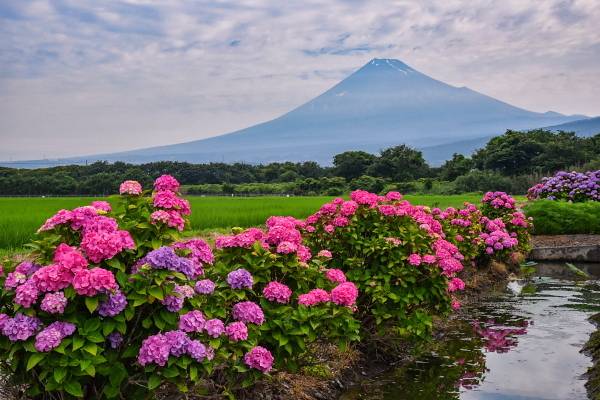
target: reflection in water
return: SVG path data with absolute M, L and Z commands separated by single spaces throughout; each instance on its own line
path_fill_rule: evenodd
M 350 390 L 342 396 L 342 400 L 366 399 L 371 400 L 443 400 L 447 399 L 474 400 L 490 399 L 499 400 L 577 400 L 586 398 L 584 382 L 580 377 L 591 363 L 587 357 L 578 352 L 595 328 L 586 320 L 600 304 L 600 287 L 591 285 L 585 286 L 566 281 L 547 278 L 537 278 L 533 283 L 534 288 L 517 296 L 508 292 L 469 311 L 469 320 L 454 320 L 455 325 L 443 340 L 436 341 L 432 352 L 421 357 L 411 364 L 362 383 L 359 387 Z

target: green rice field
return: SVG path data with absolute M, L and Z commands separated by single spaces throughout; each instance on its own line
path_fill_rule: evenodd
M 192 211 L 191 222 L 193 230 L 201 231 L 237 226 L 246 227 L 260 225 L 271 215 L 289 215 L 301 218 L 305 217 L 317 210 L 321 204 L 329 201 L 332 197 L 251 197 L 247 198 L 237 197 L 188 197 L 191 203 Z M 88 204 L 98 198 L 80 197 L 68 197 L 64 198 L 0 198 L 0 249 L 13 249 L 21 247 L 34 237 L 35 232 L 44 221 L 60 209 L 64 208 L 69 209 Z M 407 195 L 406 197 L 411 203 L 442 207 L 455 206 L 460 206 L 466 201 L 478 204 L 481 198 L 481 194 L 464 194 L 462 195 Z

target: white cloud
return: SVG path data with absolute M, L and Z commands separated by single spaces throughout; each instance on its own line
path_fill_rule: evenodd
M 328 88 L 373 57 L 397 58 L 438 79 L 459 86 L 463 85 L 522 107 L 538 111 L 554 110 L 566 113 L 600 114 L 600 31 L 596 26 L 600 16 L 600 4 L 594 0 L 529 2 L 510 0 L 501 2 L 441 0 L 425 2 L 403 1 L 384 2 L 348 0 L 285 2 L 263 0 L 154 2 L 150 1 L 11 1 L 0 7 L 0 129 L 0 158 L 33 158 L 98 153 L 186 141 L 223 133 L 276 117 Z

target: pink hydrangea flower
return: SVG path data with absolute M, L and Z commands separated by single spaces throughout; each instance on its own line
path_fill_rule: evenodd
M 227 325 L 225 329 L 225 332 L 229 339 L 233 341 L 237 341 L 246 340 L 248 337 L 248 330 L 246 325 L 240 321 L 236 321 L 238 322 L 233 322 Z
M 80 269 L 87 268 L 88 262 L 79 250 L 66 244 L 67 243 L 61 243 L 56 249 L 54 255 L 54 263 L 59 265 L 69 270 L 74 272 Z
M 267 284 L 263 290 L 263 295 L 270 301 L 276 302 L 284 304 L 288 302 L 292 294 L 291 289 L 287 286 L 278 282 L 272 281 Z
M 42 301 L 40 306 L 41 310 L 51 314 L 60 314 L 64 313 L 65 308 L 67 304 L 67 300 L 63 292 L 56 292 L 54 293 L 47 293 L 44 297 Z
M 464 290 L 465 286 L 465 284 L 460 278 L 454 277 L 448 283 L 448 290 L 449 292 L 453 292 L 459 290 Z
M 409 255 L 408 260 L 409 264 L 413 265 L 414 266 L 418 266 L 420 265 L 422 260 L 420 255 L 415 253 Z
M 247 353 L 245 354 L 244 359 L 245 364 L 252 368 L 256 369 L 264 373 L 269 372 L 272 368 L 273 363 L 274 359 L 270 351 L 265 348 L 260 346 L 256 346 Z
M 353 282 L 346 282 L 340 284 L 331 291 L 331 301 L 339 305 L 346 306 L 350 306 L 354 305 L 358 296 L 358 290 Z
M 154 185 L 154 189 L 157 191 L 168 191 L 177 192 L 180 186 L 179 182 L 173 176 L 169 175 L 162 175 L 155 180 Z
M 108 213 L 109 212 L 112 210 L 111 204 L 106 201 L 93 201 L 91 204 L 91 206 L 97 209 Z
M 343 271 L 339 269 L 330 269 L 326 270 L 325 275 L 328 280 L 332 282 L 339 283 L 343 283 L 347 281 L 346 277 Z
M 119 188 L 119 193 L 122 195 L 128 194 L 129 195 L 138 195 L 142 193 L 142 187 L 140 183 L 134 180 L 127 180 L 123 182 L 122 182 Z
M 317 255 L 318 257 L 327 258 L 332 258 L 332 254 L 331 251 L 324 249 L 322 250 L 320 250 Z

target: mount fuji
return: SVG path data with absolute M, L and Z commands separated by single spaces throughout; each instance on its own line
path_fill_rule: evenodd
M 465 87 L 455 87 L 434 79 L 395 59 L 374 59 L 319 96 L 273 120 L 223 135 L 184 143 L 109 154 L 63 159 L 52 162 L 45 160 L 46 164 L 70 164 L 101 160 L 140 163 L 164 160 L 194 162 L 236 162 L 259 163 L 282 161 L 316 161 L 324 165 L 331 164 L 333 155 L 348 150 L 361 150 L 376 152 L 386 147 L 405 144 L 421 149 L 430 163 L 439 164 L 456 152 L 467 154 L 493 136 L 501 134 L 507 129 L 520 130 L 562 124 L 587 117 L 578 115 L 568 116 L 553 112 L 537 113 L 513 106 Z

